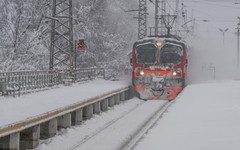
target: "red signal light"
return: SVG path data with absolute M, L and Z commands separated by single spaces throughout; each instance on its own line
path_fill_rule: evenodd
M 85 50 L 85 44 L 84 39 L 78 39 L 77 48 L 79 50 Z

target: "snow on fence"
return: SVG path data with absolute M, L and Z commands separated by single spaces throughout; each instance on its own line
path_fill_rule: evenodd
M 107 111 L 108 107 L 112 107 L 117 104 L 118 104 L 122 101 L 129 99 L 129 87 L 125 87 L 120 89 L 106 93 L 100 96 L 94 97 L 83 102 L 76 103 L 72 105 L 49 112 L 46 113 L 21 122 L 15 123 L 5 127 L 0 127 L 0 149 L 22 150 L 35 148 L 39 145 L 40 139 L 46 139 L 55 136 L 58 131 L 62 128 L 68 128 L 75 125 L 80 125 L 82 122 L 82 120 L 86 120 L 91 118 L 94 114 L 98 114 L 102 111 Z
M 2 93 L 2 95 L 6 94 L 13 94 L 14 97 L 17 91 L 19 96 L 22 91 L 26 92 L 37 89 L 41 88 L 50 87 L 56 85 L 82 81 L 93 79 L 97 77 L 100 77 L 105 78 L 105 73 L 104 68 L 81 68 L 83 69 L 69 70 L 65 70 L 43 71 L 29 71 L 7 72 L 0 72 L 0 93 Z

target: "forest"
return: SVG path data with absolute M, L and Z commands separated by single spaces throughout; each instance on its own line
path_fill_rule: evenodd
M 109 70 L 111 75 L 115 76 L 124 69 L 128 61 L 127 55 L 131 50 L 133 42 L 137 39 L 137 20 L 132 18 L 137 15 L 137 12 L 129 13 L 126 10 L 139 7 L 137 1 L 111 0 L 112 1 L 92 0 L 73 0 L 73 39 L 84 38 L 86 45 L 86 51 L 77 51 L 77 68 L 94 67 L 103 67 Z M 49 49 L 50 45 L 51 21 L 48 17 L 51 17 L 52 13 L 52 0 L 0 0 L 0 68 L 1 72 L 7 71 L 30 70 L 48 70 L 50 53 Z

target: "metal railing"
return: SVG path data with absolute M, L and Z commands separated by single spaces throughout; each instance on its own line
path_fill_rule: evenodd
M 43 71 L 28 71 L 6 72 L 0 72 L 0 93 L 5 94 L 9 94 L 14 93 L 15 96 L 15 91 L 18 91 L 19 93 L 23 91 L 29 91 L 41 88 L 50 87 L 56 85 L 62 84 L 71 83 L 82 81 L 91 80 L 97 77 L 104 78 L 105 78 L 105 72 L 104 68 L 80 68 L 82 69 L 70 70 L 65 70 Z

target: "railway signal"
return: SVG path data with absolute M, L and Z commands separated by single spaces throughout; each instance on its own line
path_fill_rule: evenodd
M 85 50 L 85 44 L 84 39 L 78 39 L 77 48 L 79 50 Z

